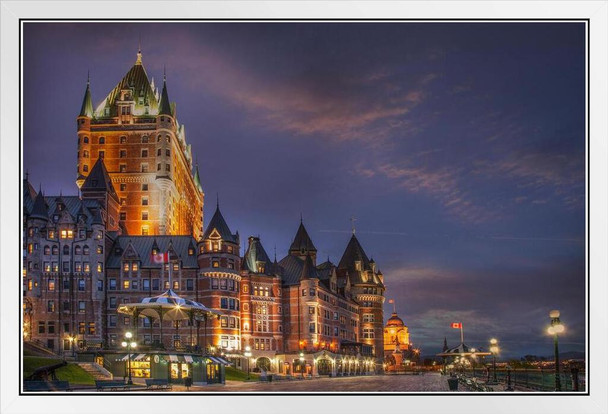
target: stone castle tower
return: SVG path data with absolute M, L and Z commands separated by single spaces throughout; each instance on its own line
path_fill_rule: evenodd
M 98 159 L 102 159 L 119 199 L 119 213 L 117 227 L 132 235 L 193 235 L 197 240 L 202 236 L 204 195 L 197 166 L 193 170 L 191 146 L 186 143 L 185 128 L 177 120 L 175 105 L 170 103 L 165 75 L 160 95 L 153 81 L 149 80 L 139 51 L 134 65 L 94 110 L 88 81 L 80 113 L 77 118 L 78 148 L 77 185 L 82 187 Z

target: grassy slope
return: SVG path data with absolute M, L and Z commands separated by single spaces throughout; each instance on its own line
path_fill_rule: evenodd
M 247 372 L 242 371 L 232 367 L 226 367 L 226 380 L 241 381 L 247 381 Z M 251 381 L 255 381 L 259 380 L 259 374 L 251 373 L 250 375 L 250 379 Z
M 79 366 L 75 364 L 69 364 L 56 370 L 56 373 L 58 380 L 63 380 L 68 381 L 72 384 L 89 385 L 94 385 L 95 381 L 93 377 Z M 32 374 L 35 369 L 45 366 L 60 363 L 62 359 L 39 357 L 25 356 L 23 361 L 24 367 L 24 378 Z

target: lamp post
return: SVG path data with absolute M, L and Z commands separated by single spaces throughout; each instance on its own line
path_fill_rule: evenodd
M 558 338 L 558 334 L 564 332 L 565 329 L 561 322 L 559 318 L 560 314 L 559 310 L 552 310 L 549 314 L 551 321 L 551 325 L 547 330 L 550 335 L 553 335 L 554 339 L 555 366 L 555 391 L 561 391 L 561 384 L 559 368 L 559 361 Z
M 68 338 L 69 342 L 70 342 L 70 346 L 72 353 L 72 357 L 76 356 L 75 355 L 74 344 L 75 337 L 70 335 Z
M 127 384 L 132 386 L 133 382 L 132 380 L 131 363 L 131 351 L 133 347 L 134 349 L 137 345 L 135 341 L 131 341 L 132 336 L 132 332 L 126 332 L 125 334 L 125 338 L 126 340 L 122 342 L 122 347 L 127 348 L 128 354 L 128 380 Z
M 497 339 L 493 338 L 491 339 L 490 340 L 490 352 L 492 353 L 493 361 L 493 384 L 497 384 L 498 383 L 497 379 L 496 368 L 496 355 L 499 351 L 498 343 Z
M 304 366 L 305 368 L 304 361 L 305 361 L 304 354 L 303 352 L 300 352 L 299 357 L 302 374 L 302 378 L 304 378 Z
M 249 381 L 250 377 L 250 363 L 249 359 L 252 355 L 250 346 L 246 346 L 245 349 L 244 356 L 246 357 L 247 361 L 247 378 Z

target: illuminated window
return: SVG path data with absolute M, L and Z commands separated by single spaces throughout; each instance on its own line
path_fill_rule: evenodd
M 315 313 L 315 308 L 313 307 L 309 307 L 309 313 L 310 315 L 314 315 Z
M 28 279 L 28 290 L 31 291 L 33 287 L 32 282 L 32 280 L 30 279 Z
M 105 137 L 99 137 L 99 144 L 101 145 L 105 144 Z
M 143 234 L 144 236 L 149 234 L 149 228 L 146 224 L 146 226 L 142 226 L 141 232 L 142 236 Z
M 247 322 L 243 323 L 243 329 L 246 331 L 250 330 L 249 329 L 249 324 L 250 323 Z
M 85 333 L 85 322 L 79 322 L 78 327 L 78 333 L 84 335 Z
M 52 271 L 54 272 L 58 272 L 59 270 L 58 262 L 52 262 Z
M 126 198 L 120 198 L 120 205 L 126 205 Z
M 103 264 L 102 262 L 98 262 L 97 267 L 97 272 L 99 273 L 103 272 Z
M 177 281 L 173 281 L 173 289 L 175 290 L 179 290 L 179 282 Z
M 228 318 L 225 316 L 223 316 L 220 318 L 221 322 L 221 327 L 227 327 L 228 325 Z
M 96 250 L 97 254 L 103 254 L 103 246 L 101 245 L 97 245 L 97 246 Z
M 57 246 L 53 246 L 52 249 L 52 254 L 54 255 L 58 255 L 59 251 L 58 247 Z
M 306 289 L 302 289 L 302 296 L 306 296 L 307 294 L 307 290 Z
M 148 213 L 147 211 L 143 211 L 142 214 L 141 219 L 144 220 L 148 220 Z
M 149 169 L 148 164 L 149 163 L 142 163 L 141 166 L 141 172 L 144 173 L 148 172 Z
M 146 196 L 147 197 L 142 197 L 141 201 L 142 203 L 142 205 L 147 206 L 148 204 L 148 197 Z
M 129 263 L 127 262 L 126 261 L 123 265 L 123 271 L 128 272 L 130 267 Z
M 85 291 L 86 284 L 85 279 L 80 278 L 79 280 L 78 278 L 78 290 L 81 291 Z
M 31 253 L 29 254 L 33 253 L 33 243 L 29 243 L 27 249 L 28 253 Z
M 137 272 L 138 270 L 138 262 L 133 262 L 132 265 L 132 270 L 133 272 Z
M 89 152 L 88 150 L 84 150 L 83 153 L 83 157 L 85 158 L 89 158 Z
M 128 280 L 124 280 L 123 283 L 123 288 L 124 290 L 128 290 L 130 287 L 130 281 Z
M 212 260 L 212 267 L 214 268 L 218 268 L 220 264 L 219 261 L 220 260 Z
M 173 269 L 174 271 L 178 271 L 179 269 L 179 263 L 174 263 L 173 265 Z
M 49 279 L 48 282 L 48 291 L 55 291 L 55 280 L 53 279 Z
M 126 164 L 120 164 L 119 167 L 119 172 L 123 173 L 126 172 L 126 168 L 127 168 Z
M 50 262 L 44 262 L 43 267 L 44 271 L 46 272 L 50 272 L 51 270 Z

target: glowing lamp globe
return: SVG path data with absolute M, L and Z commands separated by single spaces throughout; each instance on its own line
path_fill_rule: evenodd
M 551 312 L 550 310 L 549 316 L 552 318 L 559 318 L 560 314 L 559 310 L 552 310 Z

